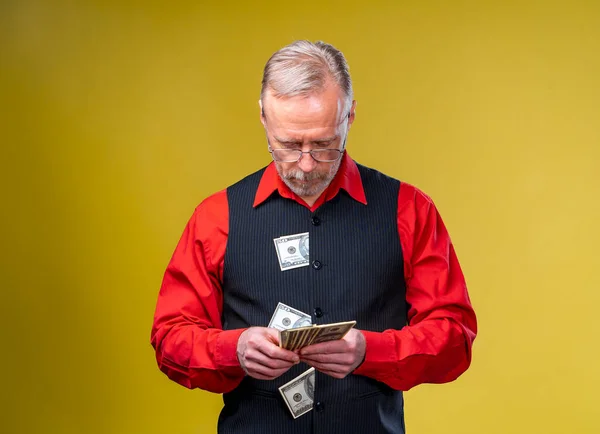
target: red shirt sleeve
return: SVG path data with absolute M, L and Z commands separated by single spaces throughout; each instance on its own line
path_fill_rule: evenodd
M 151 343 L 155 350 L 158 366 L 169 378 L 188 388 L 199 388 L 213 392 L 222 393 L 233 390 L 245 376 L 236 355 L 237 341 L 244 329 L 223 331 L 221 322 L 223 261 L 228 235 L 228 207 L 226 191 L 224 190 L 206 199 L 199 205 L 188 223 L 167 267 L 159 293 L 151 335 Z
M 470 302 L 463 274 L 447 231 L 438 212 L 430 198 L 411 185 L 401 184 L 398 200 L 398 229 L 404 257 L 404 267 L 406 286 L 406 300 L 409 306 L 407 326 L 400 330 L 387 330 L 381 333 L 363 331 L 367 345 L 365 360 L 353 373 L 371 377 L 387 384 L 394 389 L 407 390 L 421 383 L 442 383 L 454 380 L 470 366 L 472 344 L 477 332 L 476 317 Z

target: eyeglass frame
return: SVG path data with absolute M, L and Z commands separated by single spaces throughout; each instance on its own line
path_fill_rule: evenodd
M 322 149 L 312 149 L 308 151 L 303 151 L 300 149 L 282 149 L 284 148 L 272 149 L 268 136 L 267 137 L 268 147 L 268 151 L 271 155 L 273 161 L 280 163 L 295 163 L 299 162 L 304 154 L 310 154 L 313 159 L 318 162 L 329 163 L 333 163 L 341 159 L 345 150 L 347 138 L 347 133 L 341 148 L 341 149 L 334 148 L 332 149 L 328 148 Z M 286 161 L 282 160 L 276 160 L 273 154 L 274 151 L 278 151 L 281 150 L 296 152 L 299 152 L 298 158 L 295 160 Z M 325 161 L 317 159 L 313 154 L 314 151 L 337 151 L 339 154 L 337 158 L 333 160 L 325 160 Z M 340 124 L 351 117 L 351 111 L 345 116 L 344 116 Z M 266 121 L 263 108 L 262 114 Z
M 341 159 L 345 150 L 345 139 L 342 149 L 333 148 L 331 149 L 312 149 L 308 151 L 303 151 L 299 149 L 273 149 L 269 144 L 268 150 L 272 157 L 273 161 L 284 163 L 295 163 L 299 162 L 304 154 L 310 154 L 313 159 L 318 162 L 329 163 L 333 163 Z M 276 160 L 274 153 L 276 151 L 280 151 L 295 152 L 299 153 L 297 160 Z M 323 160 L 316 158 L 313 152 L 323 152 L 325 151 L 338 151 L 338 156 L 333 160 Z

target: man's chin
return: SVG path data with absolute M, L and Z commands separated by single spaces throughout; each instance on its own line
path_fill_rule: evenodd
M 328 184 L 322 180 L 304 181 L 293 180 L 287 184 L 293 192 L 298 195 L 302 197 L 313 196 L 317 195 L 323 192 Z
M 319 192 L 316 188 L 312 188 L 310 189 L 294 187 L 290 189 L 297 195 L 303 197 L 313 196 L 319 193 Z

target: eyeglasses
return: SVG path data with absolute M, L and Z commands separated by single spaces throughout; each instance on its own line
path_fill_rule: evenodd
M 318 162 L 323 162 L 330 163 L 338 161 L 342 156 L 345 149 L 347 135 L 345 138 L 341 149 L 315 149 L 308 151 L 302 151 L 298 149 L 273 149 L 270 144 L 270 141 L 267 133 L 267 140 L 269 144 L 268 150 L 271 154 L 274 161 L 288 163 L 301 161 L 302 155 L 306 153 L 310 154 L 312 158 Z M 349 111 L 341 120 L 340 124 L 350 118 L 351 113 Z M 263 110 L 262 116 L 266 118 Z
M 340 159 L 344 151 L 345 150 L 333 149 L 315 149 L 308 151 L 302 151 L 298 149 L 273 149 L 269 147 L 269 151 L 271 154 L 273 159 L 278 162 L 298 162 L 302 157 L 302 155 L 306 153 L 311 155 L 313 159 L 319 162 L 334 162 Z

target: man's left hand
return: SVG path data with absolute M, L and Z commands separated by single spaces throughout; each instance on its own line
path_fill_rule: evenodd
M 344 378 L 360 365 L 364 359 L 366 348 L 366 342 L 363 334 L 358 329 L 352 329 L 340 340 L 325 342 L 305 347 L 299 351 L 300 360 L 306 363 L 321 372 L 339 379 Z

